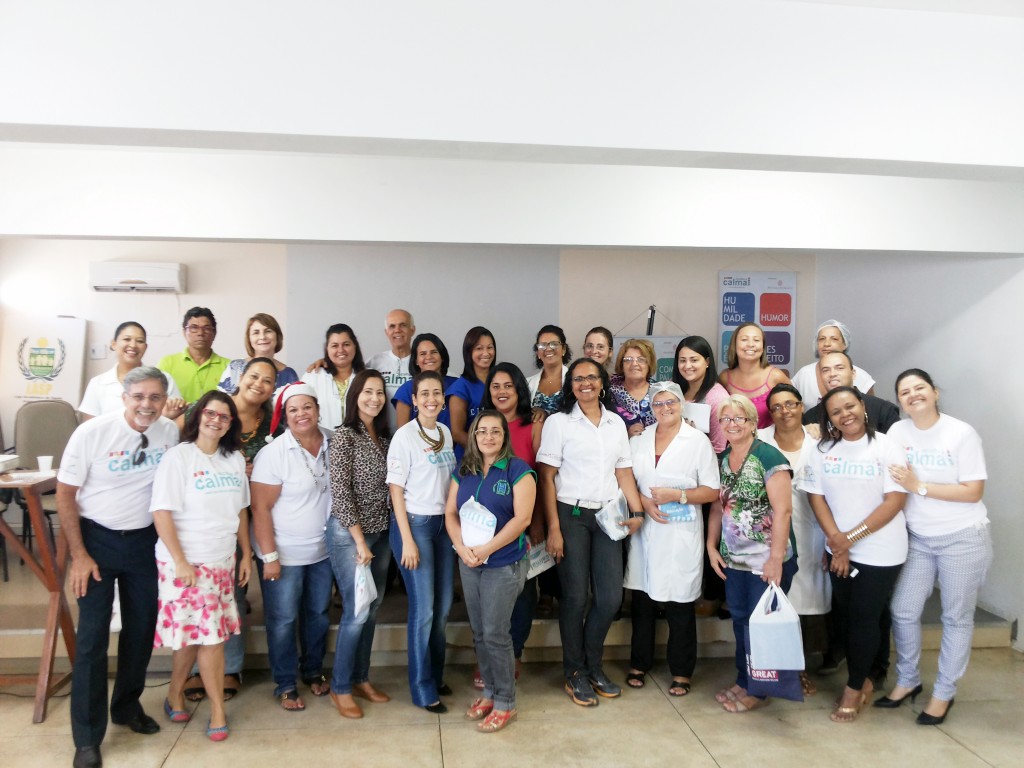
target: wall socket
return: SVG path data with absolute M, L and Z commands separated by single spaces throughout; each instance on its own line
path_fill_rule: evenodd
M 94 344 L 90 346 L 90 360 L 102 360 L 107 358 L 108 346 L 105 344 Z

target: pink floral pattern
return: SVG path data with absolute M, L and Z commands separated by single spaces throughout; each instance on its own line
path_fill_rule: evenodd
M 174 564 L 157 560 L 159 605 L 154 647 L 167 647 L 177 650 L 189 645 L 213 645 L 225 642 L 230 635 L 240 633 L 240 619 L 234 597 L 235 554 L 224 560 L 210 564 L 193 564 L 196 571 L 196 584 L 186 588 L 176 577 Z

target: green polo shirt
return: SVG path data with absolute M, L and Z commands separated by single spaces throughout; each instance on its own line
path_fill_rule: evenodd
M 206 392 L 216 389 L 230 360 L 215 353 L 202 365 L 197 365 L 190 356 L 187 348 L 182 352 L 165 356 L 158 362 L 158 368 L 172 377 L 177 384 L 182 396 L 187 403 L 194 403 Z

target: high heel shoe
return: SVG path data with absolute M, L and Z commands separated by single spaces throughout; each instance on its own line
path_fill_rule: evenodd
M 945 712 L 940 716 L 931 715 L 923 711 L 918 715 L 916 721 L 918 725 L 939 725 L 943 723 L 955 703 L 955 699 L 950 699 Z
M 874 702 L 873 706 L 877 708 L 895 709 L 902 705 L 902 703 L 909 698 L 912 703 L 916 700 L 917 696 L 923 691 L 923 686 L 919 683 L 915 688 L 908 693 L 898 699 L 891 698 L 887 695 L 882 697 Z

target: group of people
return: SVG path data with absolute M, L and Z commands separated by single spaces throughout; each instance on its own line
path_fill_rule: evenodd
M 642 688 L 654 663 L 656 616 L 668 620 L 669 695 L 689 695 L 696 666 L 698 604 L 725 600 L 736 637 L 736 682 L 715 695 L 725 710 L 739 714 L 769 703 L 748 691 L 746 644 L 749 616 L 769 582 L 786 590 L 802 619 L 829 614 L 830 654 L 848 659 L 847 683 L 830 716 L 836 723 L 854 721 L 872 694 L 872 665 L 887 665 L 890 622 L 896 641 L 898 680 L 876 707 L 894 707 L 920 693 L 921 612 L 937 577 L 942 587 L 944 633 L 937 680 L 919 723 L 943 722 L 969 658 L 975 601 L 992 556 L 982 491 L 986 477 L 980 439 L 970 426 L 938 411 L 938 391 L 927 372 L 911 368 L 896 379 L 898 407 L 874 395 L 874 382 L 849 356 L 850 329 L 833 319 L 818 328 L 814 363 L 792 377 L 767 363 L 763 331 L 751 322 L 734 329 L 720 374 L 710 342 L 697 335 L 680 340 L 670 381 L 655 381 L 656 359 L 648 339 L 628 339 L 615 352 L 612 332 L 597 326 L 583 338 L 583 357 L 574 358 L 562 328 L 545 324 L 536 335 L 534 376 L 499 358 L 494 334 L 478 325 L 463 338 L 461 376 L 449 376 L 449 352 L 438 335 L 417 332 L 410 313 L 394 309 L 384 320 L 390 349 L 365 361 L 354 329 L 339 322 L 326 330 L 322 357 L 301 374 L 277 360 L 284 334 L 273 316 L 257 313 L 246 323 L 244 359 L 229 360 L 212 352 L 218 326 L 211 310 L 195 306 L 183 318 L 186 350 L 145 367 L 146 331 L 134 321 L 119 325 L 112 343 L 118 365 L 90 382 L 58 475 L 58 510 L 72 558 L 68 576 L 81 611 L 70 708 L 77 766 L 96 766 L 108 719 L 143 734 L 160 730 L 138 703 L 153 646 L 173 649 L 172 673 L 163 712 L 172 723 L 191 719 L 186 700 L 210 699 L 209 739 L 229 737 L 224 702 L 239 691 L 244 660 L 245 590 L 255 566 L 262 593 L 275 698 L 287 712 L 305 709 L 298 681 L 314 696 L 330 696 L 341 717 L 361 718 L 364 705 L 391 699 L 368 679 L 375 622 L 393 557 L 408 594 L 408 676 L 412 703 L 432 713 L 444 713 L 446 631 L 457 567 L 477 653 L 476 697 L 464 714 L 483 732 L 501 731 L 517 716 L 516 681 L 544 575 L 528 579 L 531 548 L 544 547 L 554 561 L 565 691 L 581 707 L 622 695 L 622 687 L 603 666 L 605 638 L 622 605 L 623 587 L 632 591 L 632 648 L 625 685 Z M 116 582 L 123 614 L 113 695 L 107 708 L 107 642 Z M 343 603 L 330 679 L 323 672 L 333 589 Z

